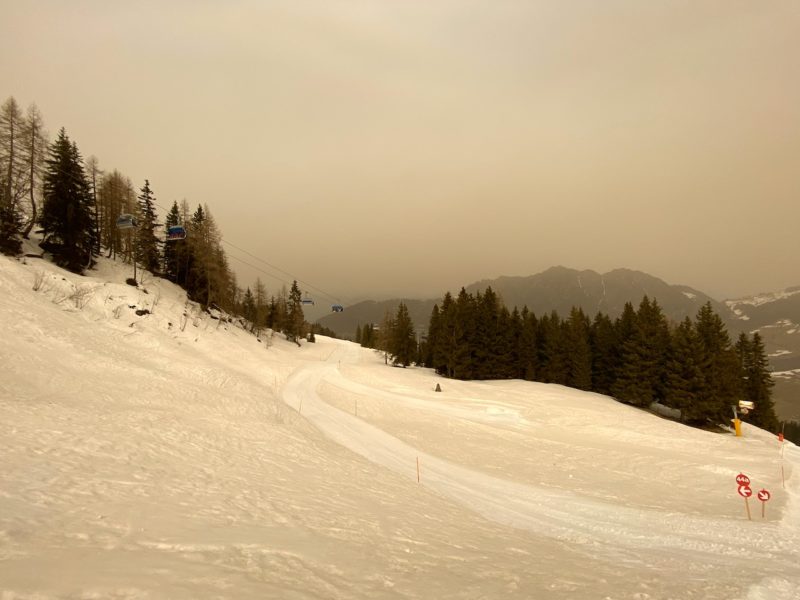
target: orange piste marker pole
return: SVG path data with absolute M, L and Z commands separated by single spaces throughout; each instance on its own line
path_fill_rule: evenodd
M 417 476 L 417 480 L 419 484 L 420 481 L 420 472 L 419 461 L 419 457 L 416 458 Z
M 749 501 L 747 497 L 745 497 L 745 502 L 748 519 L 748 520 L 752 520 L 749 505 Z

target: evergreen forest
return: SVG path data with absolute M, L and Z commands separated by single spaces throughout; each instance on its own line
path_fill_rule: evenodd
M 613 320 L 599 312 L 592 320 L 577 307 L 564 319 L 555 311 L 538 317 L 526 308 L 509 310 L 490 287 L 474 295 L 462 289 L 455 299 L 448 291 L 440 305 L 434 305 L 426 337 L 417 340 L 405 306 L 401 303 L 395 316 L 387 314 L 380 325 L 370 324 L 358 327 L 355 340 L 363 346 L 383 350 L 387 361 L 402 367 L 414 363 L 431 368 L 444 377 L 466 380 L 517 379 L 558 384 L 607 395 L 634 406 L 649 407 L 654 403 L 680 413 L 681 422 L 699 426 L 729 423 L 740 400 L 752 401 L 754 408 L 740 418 L 762 428 L 777 432 L 778 424 L 772 399 L 773 384 L 763 341 L 757 332 L 732 341 L 721 319 L 707 302 L 693 320 L 688 318 L 679 323 L 669 323 L 655 299 L 643 298 L 637 309 L 628 302 L 619 318 Z
M 52 143 L 48 138 L 43 117 L 34 103 L 24 111 L 11 96 L 0 106 L 0 252 L 14 257 L 22 253 L 23 243 L 34 230 L 42 236 L 40 247 L 51 255 L 55 263 L 75 273 L 83 273 L 92 267 L 101 255 L 132 265 L 131 285 L 138 285 L 137 269 L 168 279 L 185 289 L 189 298 L 208 308 L 216 308 L 247 318 L 250 330 L 257 334 L 266 329 L 281 331 L 292 341 L 314 332 L 304 318 L 300 290 L 296 281 L 269 296 L 263 283 L 258 278 L 252 289 L 239 287 L 222 244 L 222 235 L 208 205 L 199 205 L 193 210 L 186 201 L 173 202 L 162 222 L 159 218 L 156 194 L 149 180 L 145 180 L 138 191 L 131 180 L 117 169 L 102 169 L 96 156 L 83 157 L 76 142 L 61 128 Z M 179 239 L 169 239 L 165 233 L 172 227 L 180 227 L 185 234 Z M 136 227 L 119 228 L 120 215 L 130 215 Z

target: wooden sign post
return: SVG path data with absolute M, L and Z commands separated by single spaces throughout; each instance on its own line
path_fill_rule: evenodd
M 750 511 L 749 506 L 749 498 L 752 494 L 752 489 L 747 485 L 740 485 L 738 489 L 739 494 L 744 497 L 745 501 L 746 509 L 748 520 L 752 520 Z
M 768 490 L 762 489 L 757 493 L 757 497 L 762 503 L 762 519 L 766 518 L 765 517 L 765 507 L 766 503 L 770 498 L 771 496 Z
M 749 487 L 750 481 L 749 477 L 742 473 L 739 473 L 736 478 L 736 481 L 738 485 L 738 494 L 744 498 L 748 520 L 752 520 L 750 511 L 748 498 L 752 495 L 752 489 Z

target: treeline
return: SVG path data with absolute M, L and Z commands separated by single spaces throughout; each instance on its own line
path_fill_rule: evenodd
M 302 305 L 302 294 L 295 280 L 287 294 L 285 287 L 280 290 L 277 296 L 267 296 L 266 290 L 260 280 L 257 280 L 253 291 L 248 287 L 243 294 L 239 312 L 251 325 L 251 331 L 258 336 L 265 328 L 284 332 L 289 340 L 296 341 L 301 337 L 308 335 L 311 341 L 315 333 L 336 337 L 333 331 L 319 325 L 309 325 L 305 320 Z
M 21 253 L 23 239 L 28 239 L 36 224 L 42 236 L 41 247 L 50 253 L 58 265 L 77 273 L 90 269 L 101 254 L 132 264 L 135 281 L 137 266 L 184 287 L 189 298 L 207 307 L 216 306 L 228 312 L 244 316 L 251 321 L 253 331 L 270 328 L 286 332 L 288 337 L 296 339 L 309 329 L 302 312 L 300 292 L 295 281 L 288 293 L 284 287 L 276 296 L 268 297 L 263 284 L 257 280 L 253 291 L 239 287 L 222 245 L 222 235 L 207 205 L 198 205 L 193 212 L 186 201 L 174 202 L 162 224 L 157 214 L 157 200 L 149 181 L 145 180 L 138 193 L 130 179 L 117 170 L 103 171 L 94 155 L 84 161 L 77 145 L 62 127 L 53 143 L 49 141 L 40 112 L 33 103 L 24 114 L 12 96 L 0 108 L 0 252 L 11 256 Z M 119 229 L 117 219 L 124 214 L 132 215 L 138 224 L 135 228 Z M 176 226 L 184 227 L 185 239 L 167 240 L 165 231 Z
M 419 347 L 412 321 L 406 305 L 401 302 L 394 318 L 387 310 L 380 325 L 368 324 L 363 327 L 359 324 L 356 330 L 355 341 L 364 347 L 381 350 L 384 354 L 387 364 L 391 359 L 392 365 L 406 367 L 413 363 L 420 364 Z
M 772 381 L 763 342 L 759 334 L 741 334 L 734 344 L 720 318 L 708 303 L 701 308 L 694 320 L 687 318 L 679 324 L 669 324 L 657 301 L 644 297 L 637 310 L 628 302 L 619 318 L 614 320 L 600 312 L 591 320 L 580 308 L 573 308 L 566 319 L 554 311 L 538 317 L 526 308 L 509 310 L 490 287 L 474 296 L 462 289 L 455 299 L 448 291 L 441 304 L 433 307 L 427 334 L 408 358 L 404 344 L 414 337 L 413 330 L 397 329 L 396 323 L 401 321 L 402 305 L 395 320 L 387 316 L 379 327 L 368 325 L 357 329 L 356 336 L 361 345 L 385 350 L 395 363 L 408 364 L 407 360 L 433 369 L 445 377 L 467 380 L 518 379 L 559 384 L 612 396 L 631 405 L 647 407 L 655 402 L 680 411 L 683 422 L 696 424 L 728 422 L 733 416 L 731 407 L 743 400 L 753 401 L 754 409 L 742 418 L 760 427 L 775 431 L 778 424 L 772 399 Z

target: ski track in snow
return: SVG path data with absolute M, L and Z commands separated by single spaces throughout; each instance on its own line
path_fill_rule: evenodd
M 775 490 L 774 438 L 751 428 L 741 440 L 699 432 L 646 415 L 597 395 L 528 382 L 460 382 L 436 379 L 428 370 L 386 368 L 370 350 L 322 337 L 300 349 L 278 338 L 268 344 L 203 313 L 170 283 L 150 279 L 149 294 L 124 284 L 130 268 L 102 259 L 95 275 L 80 278 L 42 262 L 30 267 L 0 256 L 0 592 L 0 600 L 203 598 L 315 599 L 516 598 L 644 600 L 695 599 L 796 600 L 798 585 L 798 448 L 785 444 L 787 491 Z M 739 467 L 775 491 L 767 521 L 745 519 L 731 481 Z M 653 502 L 672 487 L 683 496 L 695 483 L 702 496 L 684 510 L 678 501 Z M 77 307 L 69 296 L 82 286 L 93 291 L 85 308 Z M 331 402 L 359 408 L 360 418 L 337 408 Z M 37 271 L 45 274 L 40 291 L 30 290 Z M 432 393 L 434 381 L 442 381 L 446 393 Z M 416 484 L 416 457 L 420 457 L 421 485 Z M 588 487 L 609 480 L 593 495 Z M 534 463 L 522 456 L 536 448 Z
M 316 391 L 324 379 L 356 393 L 377 395 L 439 413 L 474 420 L 483 420 L 488 417 L 467 409 L 439 406 L 385 391 L 378 391 L 344 379 L 336 364 L 357 362 L 359 352 L 352 346 L 341 345 L 325 363 L 304 366 L 290 377 L 282 392 L 284 401 L 310 421 L 332 440 L 372 461 L 413 480 L 417 478 L 416 461 L 418 457 L 422 466 L 422 484 L 500 524 L 522 529 L 570 543 L 590 546 L 593 552 L 607 552 L 618 557 L 620 544 L 628 550 L 623 554 L 626 561 L 648 561 L 653 557 L 641 558 L 643 553 L 663 557 L 665 553 L 704 564 L 736 564 L 745 571 L 755 558 L 766 558 L 772 569 L 770 574 L 781 582 L 781 574 L 792 573 L 794 584 L 800 584 L 800 553 L 797 542 L 798 522 L 771 524 L 748 536 L 746 543 L 731 533 L 742 525 L 730 519 L 673 514 L 608 504 L 577 496 L 573 493 L 508 481 L 451 463 L 426 453 L 323 401 Z M 790 454 L 796 457 L 798 448 L 791 446 Z M 763 569 L 753 574 L 757 579 L 764 575 Z

